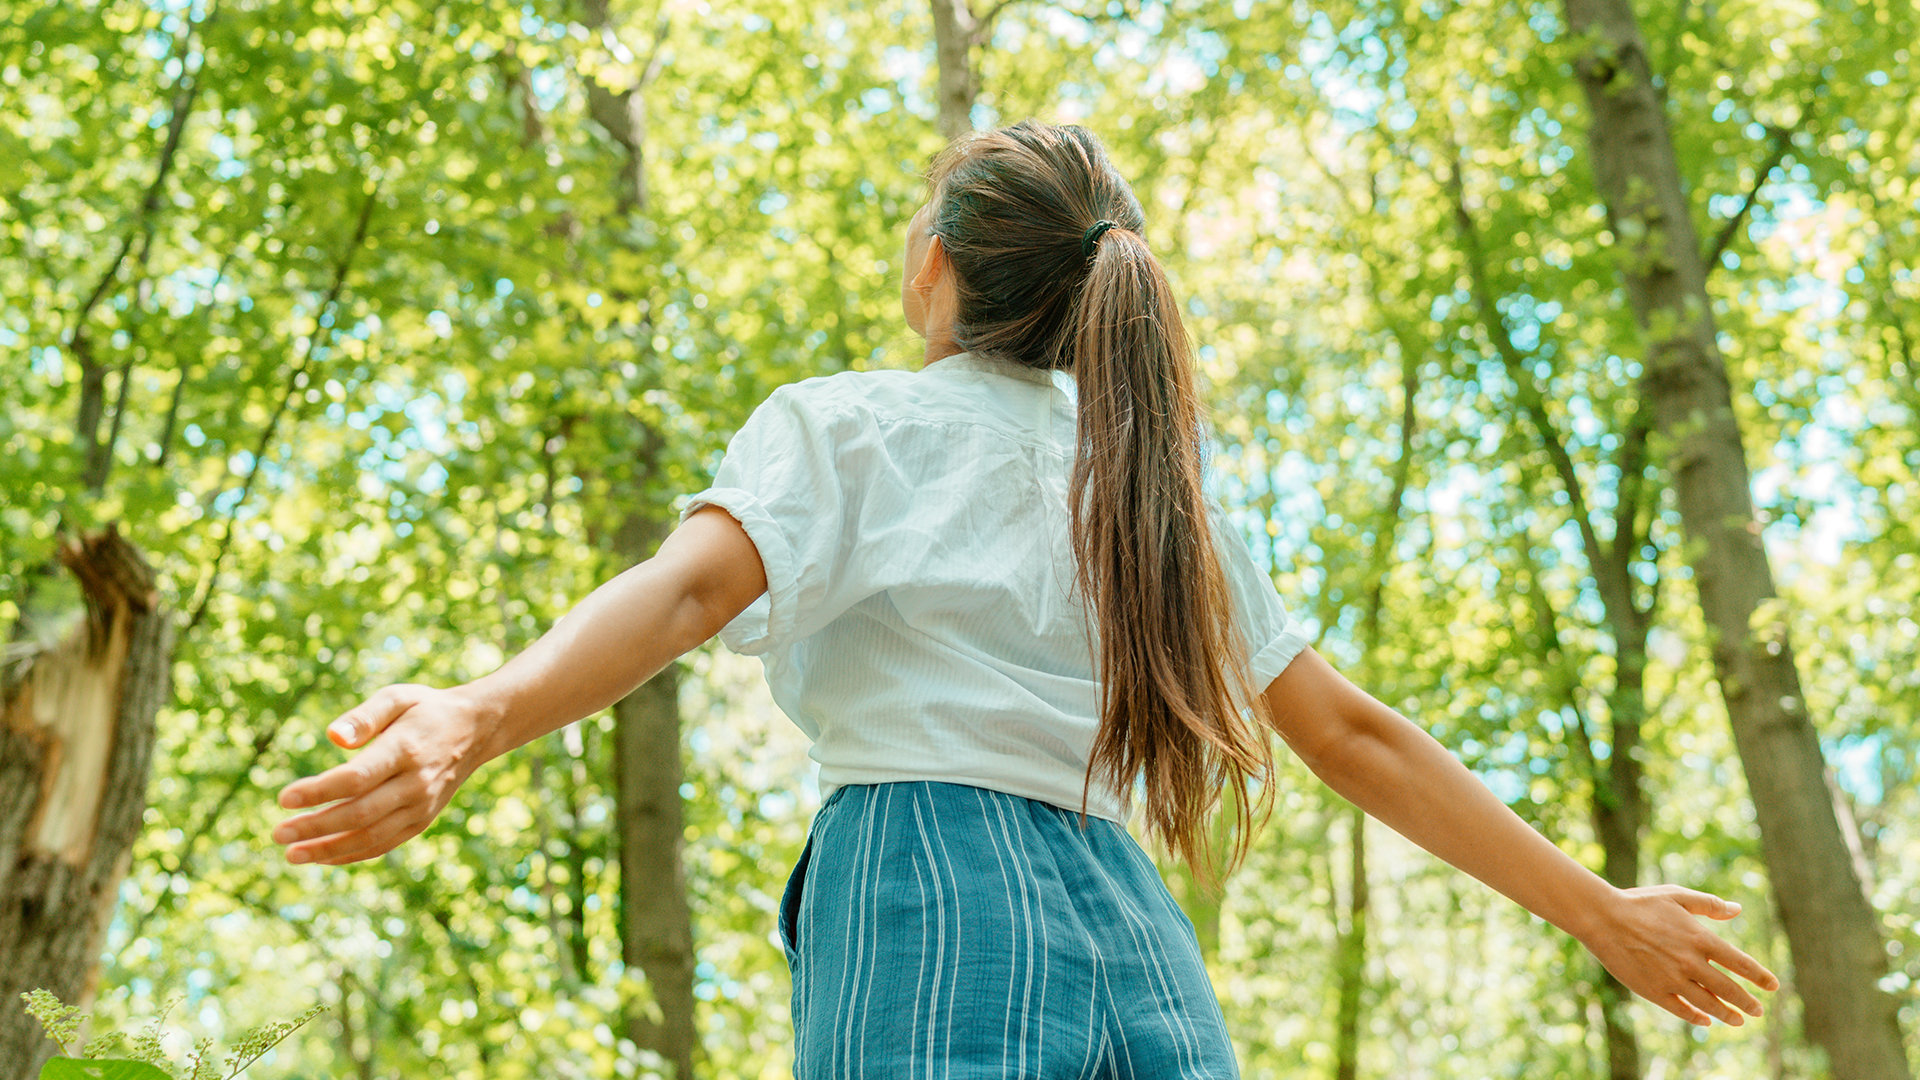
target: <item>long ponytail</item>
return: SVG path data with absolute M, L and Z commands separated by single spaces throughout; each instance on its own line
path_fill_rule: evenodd
M 1095 665 L 1101 686 L 1100 718 L 1085 779 L 1128 793 L 1142 779 L 1146 829 L 1204 877 L 1212 877 L 1220 853 L 1229 870 L 1243 858 L 1250 829 L 1269 804 L 1273 766 L 1270 742 L 1242 714 L 1261 705 L 1246 683 L 1246 656 L 1233 622 L 1232 599 L 1217 557 L 1202 482 L 1202 407 L 1193 383 L 1191 346 L 1172 288 L 1143 238 L 1144 220 L 1137 200 L 1090 132 L 1027 122 L 958 142 L 934 162 L 932 224 L 956 270 L 960 301 L 953 334 L 961 347 L 1038 367 L 1070 369 L 1079 387 L 1078 445 L 1070 493 L 1078 585 L 1095 629 Z M 1246 808 L 1221 854 L 1208 839 L 1206 821 L 1225 791 Z

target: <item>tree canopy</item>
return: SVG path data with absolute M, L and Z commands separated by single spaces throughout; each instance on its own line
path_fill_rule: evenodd
M 657 1076 L 663 1060 L 626 1036 L 653 991 L 622 959 L 612 716 L 583 720 L 481 770 L 426 835 L 352 869 L 287 866 L 268 837 L 280 785 L 338 762 L 324 723 L 384 682 L 459 682 L 489 671 L 622 565 L 615 533 L 704 485 L 729 435 L 775 386 L 836 370 L 918 366 L 921 351 L 899 315 L 901 238 L 942 135 L 934 16 L 921 0 L 137 1 L 10 5 L 0 46 L 0 618 L 15 648 L 63 633 L 79 594 L 56 570 L 55 537 L 112 521 L 148 554 L 181 627 L 142 833 L 104 941 L 99 1011 L 132 1024 L 180 990 L 189 1022 L 217 1037 L 325 1003 L 253 1076 Z M 1643 787 L 1631 873 L 1717 891 L 1747 905 L 1733 939 L 1784 975 L 1791 972 L 1673 486 L 1674 449 L 1641 411 L 1648 338 L 1620 274 L 1635 239 L 1600 194 L 1576 63 L 1590 44 L 1555 3 L 1026 0 L 975 6 L 973 125 L 1032 117 L 1092 127 L 1142 196 L 1151 240 L 1185 300 L 1214 414 L 1214 484 L 1322 653 L 1452 748 L 1519 812 L 1597 870 L 1608 857 L 1595 807 Z M 1790 647 L 1889 958 L 1877 984 L 1920 1024 L 1920 810 L 1914 781 L 1920 731 L 1920 133 L 1913 5 L 1889 0 L 1644 0 L 1637 9 L 1702 254 L 1763 541 L 1781 592 L 1754 621 Z M 1289 761 L 1272 821 L 1220 898 L 1175 882 L 1199 925 L 1248 1077 L 1319 1074 L 1355 1052 L 1360 1075 L 1608 1075 L 1600 976 L 1577 945 L 1383 831 L 1353 855 L 1359 820 Z M 787 980 L 773 913 L 818 795 L 799 736 L 764 697 L 755 666 L 712 645 L 684 661 L 679 688 L 700 1076 L 788 1076 Z M 1629 1007 L 1647 1074 L 1823 1076 L 1789 990 L 1757 1024 L 1699 1035 L 1643 1002 Z M 1366 922 L 1345 1013 L 1335 951 Z

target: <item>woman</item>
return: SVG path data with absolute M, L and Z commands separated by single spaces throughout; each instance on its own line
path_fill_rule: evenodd
M 1578 938 L 1631 989 L 1693 1024 L 1738 1023 L 1761 1006 L 1728 972 L 1773 990 L 1773 974 L 1702 927 L 1695 917 L 1732 918 L 1738 905 L 1677 887 L 1616 890 L 1531 830 L 1422 730 L 1345 681 L 1316 654 L 1201 492 L 1202 420 L 1180 308 L 1144 240 L 1140 205 L 1086 130 L 1026 123 L 954 144 L 934 163 L 930 199 L 908 226 L 902 302 L 909 325 L 927 341 L 923 371 L 846 373 L 782 388 L 757 410 L 656 556 L 605 584 L 524 654 L 466 687 L 388 686 L 328 729 L 343 748 L 372 744 L 351 762 L 285 789 L 283 807 L 318 807 L 274 831 L 294 862 L 372 858 L 424 829 L 479 763 L 609 704 L 716 631 L 735 650 L 763 656 L 776 702 L 811 736 L 826 798 L 788 887 L 779 924 L 793 973 L 797 1076 L 1233 1077 L 1238 1068 L 1189 925 L 1122 824 L 1137 796 L 1148 831 L 1203 870 L 1211 864 L 1206 823 L 1224 788 L 1256 808 L 1272 793 L 1271 729 L 1335 790 L 1393 828 Z M 1246 850 L 1244 829 L 1227 846 L 1230 863 Z

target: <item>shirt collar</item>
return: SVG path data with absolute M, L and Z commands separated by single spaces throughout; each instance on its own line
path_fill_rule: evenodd
M 944 358 L 929 366 L 925 370 L 948 371 L 970 371 L 994 374 L 1042 385 L 1054 385 L 1053 373 L 1016 362 L 972 353 L 958 353 Z

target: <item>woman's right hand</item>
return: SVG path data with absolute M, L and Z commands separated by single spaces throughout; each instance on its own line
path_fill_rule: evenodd
M 377 857 L 425 830 L 450 801 L 455 791 L 489 756 L 486 738 L 497 722 L 484 702 L 460 688 L 440 689 L 419 685 L 388 686 L 334 721 L 327 730 L 330 738 L 344 749 L 364 747 L 353 759 L 315 776 L 297 780 L 282 791 L 279 804 L 287 810 L 331 804 L 286 820 L 273 830 L 273 840 L 286 846 L 289 862 L 349 863 Z
M 1708 1027 L 1714 1017 L 1734 1027 L 1744 1023 L 1744 1015 L 1761 1016 L 1761 1003 L 1734 975 L 1766 991 L 1778 990 L 1779 980 L 1766 967 L 1704 926 L 1698 917 L 1727 921 L 1740 913 L 1739 904 L 1672 884 L 1614 891 L 1613 902 L 1596 916 L 1590 931 L 1580 935 L 1582 942 L 1620 982 L 1637 994 L 1690 1023 Z

